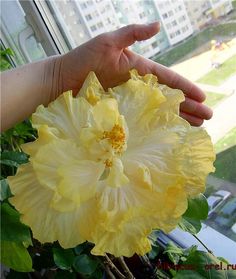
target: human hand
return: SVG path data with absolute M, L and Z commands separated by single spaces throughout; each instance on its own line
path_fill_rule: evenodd
M 129 70 L 134 68 L 138 70 L 139 74 L 143 75 L 149 73 L 156 75 L 159 82 L 168 85 L 169 87 L 181 89 L 185 95 L 185 100 L 180 107 L 180 115 L 188 121 L 192 126 L 199 126 L 203 123 L 204 119 L 210 119 L 213 111 L 202 103 L 205 99 L 205 95 L 201 89 L 188 80 L 162 65 L 145 58 L 126 48 L 135 42 L 148 39 L 155 35 L 159 30 L 159 23 L 153 23 L 149 25 L 130 25 L 113 32 L 109 32 L 98 36 L 64 55 L 60 56 L 59 88 L 61 92 L 71 89 L 76 95 L 82 85 L 87 75 L 90 71 L 94 71 L 104 88 L 112 87 L 129 79 Z

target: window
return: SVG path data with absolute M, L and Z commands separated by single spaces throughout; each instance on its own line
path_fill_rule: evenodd
M 171 24 L 172 26 L 176 26 L 177 25 L 177 21 L 175 20 L 171 22 Z
M 152 44 L 152 48 L 156 48 L 158 45 L 157 41 L 153 43 Z
M 86 9 L 87 8 L 87 4 L 85 3 L 81 3 L 80 5 L 82 9 Z
M 145 16 L 145 12 L 143 12 L 139 14 L 140 19 L 144 18 Z
M 166 26 L 167 29 L 170 29 L 171 27 L 171 23 L 167 23 Z
M 102 22 L 100 22 L 97 24 L 98 28 L 102 28 L 104 26 Z
M 91 31 L 96 31 L 97 29 L 98 28 L 94 25 L 90 27 Z
M 168 18 L 168 17 L 167 13 L 163 13 L 165 14 L 162 14 L 163 19 Z
M 92 16 L 89 14 L 85 16 L 86 20 L 89 20 L 87 21 L 92 20 Z

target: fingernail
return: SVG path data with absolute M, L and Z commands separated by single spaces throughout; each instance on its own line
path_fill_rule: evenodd
M 155 22 L 150 23 L 147 25 L 152 26 L 159 25 L 160 28 L 161 24 L 159 21 L 155 21 Z

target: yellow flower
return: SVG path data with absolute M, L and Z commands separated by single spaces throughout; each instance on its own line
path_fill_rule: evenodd
M 94 73 L 90 73 L 77 97 L 73 98 L 71 92 L 66 92 L 47 107 L 39 106 L 33 117 L 33 125 L 37 128 L 39 136 L 37 141 L 23 145 L 23 150 L 30 155 L 30 162 L 20 167 L 15 177 L 8 178 L 13 195 L 10 202 L 21 212 L 21 221 L 31 227 L 34 237 L 43 243 L 57 241 L 65 248 L 73 247 L 87 240 L 95 244 L 92 253 L 96 255 L 103 255 L 107 252 L 117 256 L 131 256 L 135 253 L 142 255 L 150 251 L 150 243 L 148 237 L 152 229 L 161 229 L 167 232 L 174 229 L 187 207 L 187 198 L 204 191 L 205 180 L 208 173 L 214 170 L 213 163 L 215 157 L 210 139 L 204 129 L 192 127 L 178 115 L 179 105 L 185 98 L 181 91 L 158 84 L 156 77 L 150 74 L 140 77 L 134 69 L 129 80 L 105 93 Z

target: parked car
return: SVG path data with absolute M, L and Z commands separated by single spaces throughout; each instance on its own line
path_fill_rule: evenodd
M 231 228 L 231 229 L 236 235 L 236 222 Z
M 216 208 L 220 206 L 231 194 L 230 192 L 223 190 L 219 190 L 212 195 L 207 198 L 208 203 L 209 207 L 209 215 L 213 213 L 211 212 L 214 212 Z
M 231 199 L 221 208 L 220 213 L 226 217 L 236 216 L 236 197 Z

